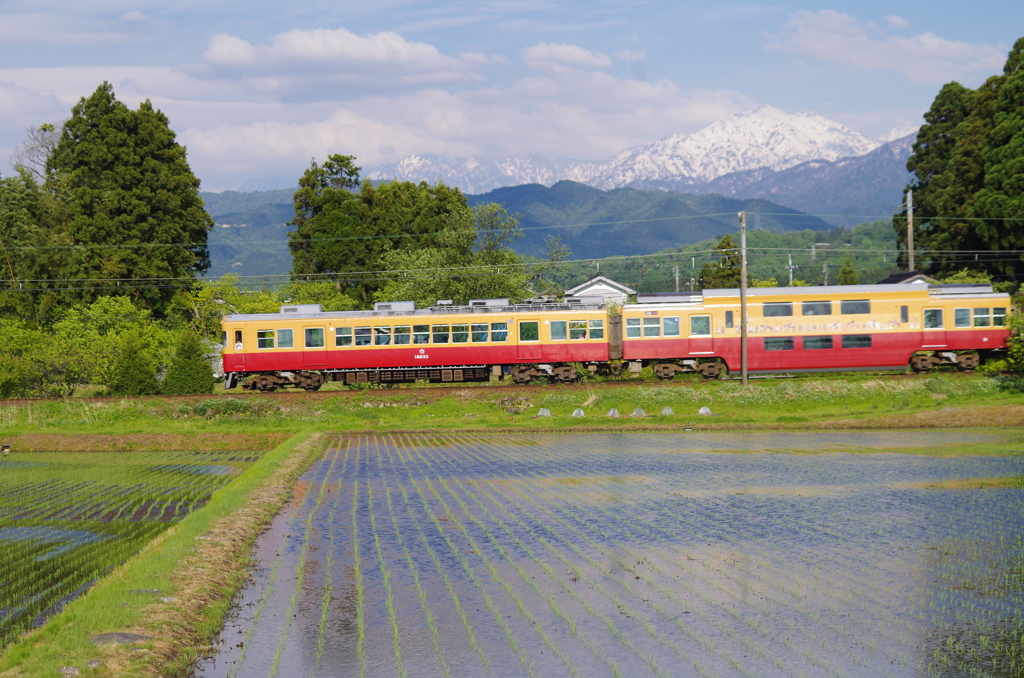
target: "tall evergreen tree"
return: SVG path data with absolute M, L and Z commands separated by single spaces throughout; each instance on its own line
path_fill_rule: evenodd
M 166 116 L 146 100 L 135 112 L 116 99 L 111 84 L 103 83 L 90 97 L 81 99 L 61 130 L 60 141 L 47 163 L 47 189 L 65 191 L 68 235 L 77 248 L 66 253 L 62 277 L 80 281 L 69 294 L 72 298 L 90 300 L 101 294 L 118 293 L 130 295 L 138 304 L 162 312 L 174 294 L 174 285 L 153 285 L 152 278 L 189 278 L 208 269 L 207 233 L 214 225 L 199 196 L 199 182 L 188 165 L 185 148 L 178 144 Z
M 741 259 L 739 248 L 729 234 L 725 234 L 719 241 L 714 250 L 718 257 L 717 261 L 709 262 L 703 266 L 700 275 L 701 287 L 710 289 L 719 288 L 734 288 L 739 287 L 741 274 Z
M 859 276 L 854 266 L 853 260 L 851 258 L 847 257 L 842 264 L 838 274 L 837 280 L 839 285 L 854 285 L 859 284 Z
M 143 343 L 137 332 L 128 332 L 120 340 L 116 357 L 112 366 L 108 386 L 113 395 L 151 395 L 158 393 L 159 387 L 156 376 L 156 369 L 152 357 L 145 352 Z
M 163 383 L 163 392 L 167 394 L 202 394 L 209 393 L 213 390 L 214 380 L 211 365 L 202 346 L 199 336 L 191 330 L 184 330 L 180 335 Z

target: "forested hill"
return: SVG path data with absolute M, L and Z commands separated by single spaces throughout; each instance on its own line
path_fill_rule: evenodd
M 551 187 L 528 185 L 498 189 L 482 195 L 468 196 L 469 204 L 504 203 L 510 213 L 520 213 L 524 237 L 513 245 L 518 253 L 545 256 L 545 238 L 556 234 L 577 258 L 597 258 L 626 254 L 645 254 L 717 237 L 738 230 L 737 212 L 747 210 L 750 228 L 779 232 L 797 230 L 827 230 L 832 227 L 820 219 L 764 200 L 738 200 L 715 195 L 689 195 L 663 191 L 650 192 L 631 189 L 604 190 L 565 180 Z M 286 224 L 293 216 L 292 196 L 295 188 L 256 192 L 200 193 L 216 225 L 208 240 L 212 265 L 208 275 L 219 276 L 227 273 L 263 275 L 287 273 L 291 267 Z
M 468 196 L 471 204 L 495 202 L 504 204 L 509 212 L 520 214 L 524 238 L 515 244 L 515 249 L 522 254 L 545 256 L 545 238 L 556 234 L 577 258 L 601 258 L 614 255 L 646 254 L 723 235 L 738 230 L 738 211 L 747 211 L 750 228 L 777 232 L 799 230 L 829 230 L 832 226 L 820 219 L 763 199 L 745 200 L 728 198 L 718 195 L 697 195 L 660 191 L 642 191 L 628 188 L 605 191 L 572 181 L 561 181 L 549 187 L 537 184 L 496 189 L 483 195 Z

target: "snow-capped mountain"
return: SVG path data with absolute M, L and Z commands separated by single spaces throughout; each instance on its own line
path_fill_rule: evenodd
M 698 185 L 728 174 L 763 168 L 779 171 L 812 160 L 834 161 L 840 158 L 861 156 L 881 146 L 883 141 L 872 139 L 816 114 L 806 112 L 789 114 L 769 106 L 759 106 L 749 111 L 731 116 L 692 134 L 672 135 L 648 145 L 628 149 L 604 162 L 565 160 L 552 161 L 538 156 L 518 156 L 501 159 L 464 158 L 460 159 L 412 156 L 378 168 L 369 178 L 435 182 L 441 179 L 470 193 L 480 193 L 500 187 L 533 183 L 551 185 L 560 180 L 571 180 L 606 189 L 638 183 L 673 180 Z

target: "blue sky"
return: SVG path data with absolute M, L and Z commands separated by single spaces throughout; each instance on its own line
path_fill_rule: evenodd
M 30 3 L 0 2 L 0 158 L 7 158 L 30 126 L 63 120 L 76 100 L 107 79 L 119 97 L 133 106 L 147 97 L 167 114 L 206 190 L 233 189 L 248 179 L 264 177 L 286 186 L 315 158 L 334 152 L 354 155 L 365 170 L 413 153 L 458 156 L 528 154 L 596 160 L 671 134 L 693 132 L 722 117 L 766 103 L 791 113 L 811 110 L 876 138 L 917 125 L 941 84 L 954 79 L 973 87 L 1000 70 L 1008 49 L 1024 31 L 1024 2 L 841 2 L 824 5 L 722 2 L 499 0 L 480 2 L 336 2 L 96 1 L 36 0 Z

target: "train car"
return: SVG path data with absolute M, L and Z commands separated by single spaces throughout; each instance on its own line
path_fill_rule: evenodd
M 945 363 L 967 371 L 975 369 L 981 359 L 1006 349 L 1009 295 L 994 293 L 989 285 L 902 285 L 898 284 L 783 288 L 750 288 L 747 293 L 748 333 L 748 371 L 753 373 L 904 369 L 909 365 L 914 371 L 925 372 Z M 714 377 L 723 369 L 740 370 L 740 297 L 738 289 L 711 289 L 697 295 L 641 295 L 638 304 L 625 305 L 622 312 L 624 325 L 623 358 L 632 365 L 653 363 L 656 375 L 665 380 L 678 372 L 695 371 Z
M 465 307 L 442 302 L 428 309 L 416 309 L 412 302 L 377 303 L 373 311 L 323 312 L 318 305 L 283 306 L 277 314 L 228 315 L 222 321 L 226 341 L 223 359 L 227 389 L 246 379 L 244 388 L 268 391 L 292 385 L 314 391 L 329 379 L 349 384 L 484 381 L 507 376 L 519 384 L 541 377 L 569 383 L 578 377 L 578 365 L 591 372 L 616 373 L 626 368 L 636 373 L 649 365 L 663 381 L 683 372 L 697 372 L 709 379 L 740 368 L 740 297 L 737 289 L 721 289 L 692 294 L 640 295 L 638 302 L 611 313 L 601 298 L 570 298 L 558 303 L 509 304 L 507 299 L 473 300 Z M 985 358 L 1006 350 L 1009 295 L 994 293 L 988 285 L 861 285 L 821 287 L 755 288 L 748 290 L 748 370 L 752 373 L 906 369 L 924 373 L 945 364 L 970 372 Z
M 328 379 L 352 384 L 377 383 L 482 381 L 507 374 L 519 384 L 541 376 L 561 381 L 575 381 L 578 362 L 594 368 L 609 361 L 608 312 L 601 298 L 569 298 L 563 303 L 510 304 L 507 299 L 473 300 L 465 307 L 442 302 L 428 309 L 416 309 L 413 302 L 377 303 L 373 311 L 322 312 L 319 305 L 284 306 L 277 314 L 240 314 L 225 316 L 222 323 L 226 338 L 223 360 L 228 389 L 247 376 L 246 388 L 267 391 L 291 385 L 315 391 Z

